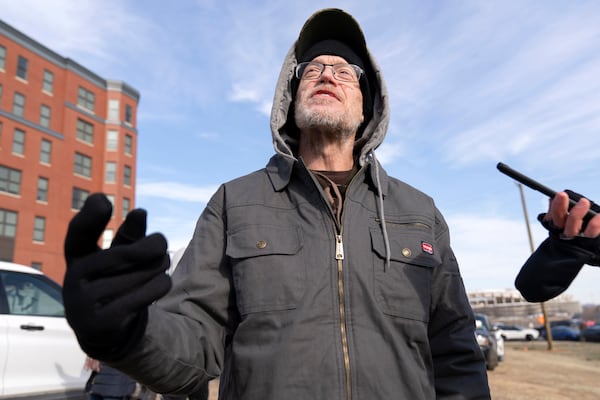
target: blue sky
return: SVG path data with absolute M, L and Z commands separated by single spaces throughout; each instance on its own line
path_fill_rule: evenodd
M 124 0 L 81 1 L 57 0 L 0 0 L 1 19 L 62 55 L 73 59 L 106 79 L 122 80 L 142 93 L 137 116 L 139 133 L 136 205 L 149 211 L 149 231 L 162 231 L 167 237 L 173 251 L 185 246 L 207 201 L 220 183 L 263 167 L 273 152 L 268 121 L 275 83 L 284 57 L 307 17 L 321 7 L 341 7 L 353 14 L 362 25 L 369 46 L 382 68 L 390 94 L 391 120 L 386 140 L 376 153 L 389 173 L 430 194 L 446 217 L 467 290 L 513 288 L 514 278 L 530 251 L 518 186 L 495 169 L 499 160 L 557 190 L 570 188 L 600 202 L 600 1 L 420 1 L 274 1 L 182 0 L 173 2 Z M 600 270 L 586 266 L 567 293 L 584 302 L 600 302 Z M 526 188 L 525 197 L 535 245 L 547 236 L 534 217 L 547 208 L 547 198 Z

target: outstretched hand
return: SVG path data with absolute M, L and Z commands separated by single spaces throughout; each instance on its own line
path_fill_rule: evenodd
M 64 253 L 67 266 L 63 287 L 66 318 L 76 334 L 82 349 L 91 357 L 106 361 L 115 360 L 123 356 L 129 347 L 137 343 L 143 335 L 147 321 L 147 306 L 167 293 L 171 286 L 170 277 L 166 274 L 169 264 L 166 239 L 159 233 L 146 236 L 146 211 L 141 209 L 132 210 L 118 230 L 109 249 L 101 250 L 97 243 L 109 220 L 112 212 L 112 205 L 105 195 L 98 193 L 89 196 L 81 210 L 70 222 L 64 245 Z
M 556 228 L 562 229 L 564 237 L 569 238 L 577 236 L 582 236 L 590 238 L 594 238 L 600 236 L 600 213 L 588 221 L 584 221 L 584 217 L 591 206 L 597 212 L 598 206 L 592 203 L 587 199 L 576 194 L 580 198 L 577 203 L 569 210 L 569 197 L 567 192 L 558 192 L 550 202 L 549 211 L 544 217 L 544 221 L 551 221 Z

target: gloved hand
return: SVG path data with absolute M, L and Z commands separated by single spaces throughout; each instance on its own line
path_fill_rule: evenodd
M 577 202 L 578 201 L 585 196 L 582 195 L 576 192 L 566 189 L 565 191 L 570 199 L 571 199 Z M 592 200 L 588 199 L 590 202 L 590 209 L 596 213 L 600 213 L 600 206 L 594 202 Z M 582 231 L 586 229 L 587 224 L 591 218 L 590 218 L 586 216 L 583 221 L 583 224 L 581 229 Z
M 63 297 L 67 321 L 75 332 L 81 347 L 90 357 L 105 361 L 117 360 L 123 357 L 127 351 L 141 340 L 147 323 L 147 306 L 167 293 L 171 286 L 171 279 L 166 273 L 170 263 L 166 239 L 160 234 L 145 236 L 146 226 L 146 211 L 141 209 L 132 210 L 118 230 L 109 249 L 101 250 L 97 243 L 111 216 L 113 206 L 104 194 L 98 193 L 89 196 L 78 214 L 74 216 L 69 225 L 64 244 L 64 251 L 67 267 L 63 285 Z
M 542 224 L 551 234 L 556 235 L 561 235 L 563 228 L 555 225 L 550 217 L 550 211 L 547 213 L 542 213 L 538 215 L 538 219 Z M 564 191 L 568 196 L 573 201 L 577 202 L 585 196 L 571 190 L 565 189 Z M 590 203 L 590 210 L 594 211 L 596 214 L 600 214 L 600 205 L 597 204 L 589 199 L 588 200 Z M 586 229 L 587 225 L 591 218 L 591 217 L 587 215 L 583 218 L 583 222 L 581 228 L 582 233 Z M 568 209 L 571 210 L 572 206 L 571 204 Z

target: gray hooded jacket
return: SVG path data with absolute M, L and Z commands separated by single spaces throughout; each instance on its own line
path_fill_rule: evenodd
M 368 55 L 374 100 L 372 117 L 357 143 L 358 172 L 347 187 L 341 221 L 338 225 L 319 183 L 296 156 L 297 139 L 288 121 L 296 56 L 294 46 L 287 55 L 276 88 L 270 125 L 276 152 L 265 168 L 222 185 L 201 213 L 193 237 L 174 273 L 172 291 L 150 308 L 147 330 L 141 343 L 125 358 L 114 364 L 158 392 L 192 393 L 210 379 L 220 377 L 220 399 L 268 400 L 299 399 L 355 400 L 394 399 L 485 399 L 490 397 L 483 357 L 474 335 L 474 319 L 450 243 L 448 227 L 430 197 L 385 173 L 372 153 L 385 137 L 389 117 L 387 93 L 377 63 Z M 312 17 L 328 13 L 358 27 L 353 18 L 339 10 L 324 10 Z

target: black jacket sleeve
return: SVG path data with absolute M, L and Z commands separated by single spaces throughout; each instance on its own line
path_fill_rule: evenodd
M 515 286 L 527 301 L 534 302 L 542 302 L 553 298 L 564 292 L 570 285 L 585 264 L 600 266 L 600 237 L 595 238 L 577 237 L 568 239 L 562 238 L 559 231 L 546 222 L 542 222 L 549 231 L 549 236 L 532 254 L 522 267 L 515 281 Z M 542 220 L 543 214 L 537 218 Z

